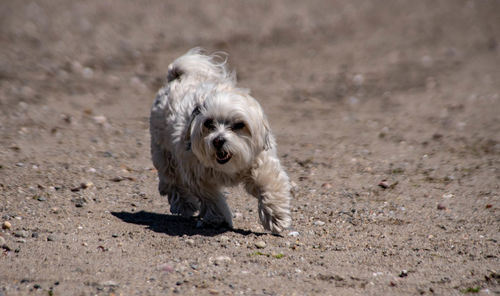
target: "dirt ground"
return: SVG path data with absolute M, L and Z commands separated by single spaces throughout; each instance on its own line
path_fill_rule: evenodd
M 0 219 L 0 295 L 432 295 L 500 295 L 500 2 L 495 0 L 473 1 L 241 1 L 3 1 L 0 5 Z M 278 237 L 265 232 L 258 222 L 257 201 L 238 188 L 228 190 L 228 201 L 233 211 L 235 230 L 195 228 L 196 221 L 171 215 L 167 200 L 157 193 L 157 178 L 150 159 L 148 121 L 150 106 L 172 60 L 194 46 L 228 52 L 230 66 L 237 71 L 240 85 L 251 89 L 266 111 L 278 142 L 280 159 L 293 181 L 293 226 Z

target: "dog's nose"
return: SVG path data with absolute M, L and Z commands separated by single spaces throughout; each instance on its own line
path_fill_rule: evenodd
M 221 149 L 225 142 L 226 141 L 224 137 L 222 136 L 217 136 L 212 142 L 215 148 L 220 149 Z

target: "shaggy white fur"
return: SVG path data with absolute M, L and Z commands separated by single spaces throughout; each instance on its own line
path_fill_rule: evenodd
M 222 191 L 223 186 L 234 186 L 242 182 L 247 191 L 258 199 L 258 209 L 260 220 L 265 229 L 277 233 L 290 226 L 290 188 L 288 176 L 281 167 L 276 150 L 276 144 L 267 120 L 259 103 L 249 95 L 249 91 L 236 87 L 235 75 L 227 71 L 225 61 L 217 63 L 218 55 L 204 55 L 200 49 L 194 48 L 168 66 L 167 84 L 159 90 L 151 111 L 150 124 L 152 161 L 158 171 L 160 195 L 168 195 L 171 212 L 185 216 L 191 216 L 199 212 L 202 223 L 215 225 L 226 224 L 232 228 L 232 215 Z

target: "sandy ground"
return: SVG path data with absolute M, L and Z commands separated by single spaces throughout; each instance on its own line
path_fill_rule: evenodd
M 91 1 L 3 1 L 0 5 L 0 219 L 0 295 L 430 295 L 500 295 L 500 2 L 493 0 L 475 1 L 324 1 Z M 265 108 L 278 141 L 280 159 L 294 183 L 293 227 L 277 237 L 266 233 L 257 222 L 256 201 L 237 188 L 227 190 L 234 216 L 235 229 L 198 229 L 194 220 L 170 215 L 168 201 L 157 193 L 157 178 L 150 159 L 148 123 L 149 112 L 155 93 L 165 80 L 166 66 L 175 58 L 194 46 L 226 51 L 242 87 L 248 87 Z

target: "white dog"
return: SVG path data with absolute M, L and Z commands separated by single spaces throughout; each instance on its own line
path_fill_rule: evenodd
M 168 195 L 171 213 L 192 217 L 198 210 L 203 224 L 220 225 L 225 223 L 232 228 L 232 215 L 222 191 L 223 186 L 232 186 L 243 183 L 247 191 L 258 199 L 258 209 L 260 220 L 265 229 L 277 233 L 290 226 L 290 188 L 288 176 L 281 167 L 277 156 L 275 140 L 271 132 L 266 118 L 258 102 L 249 95 L 249 91 L 236 87 L 235 73 L 228 73 L 224 62 L 216 63 L 216 55 L 209 56 L 202 54 L 200 49 L 194 48 L 168 66 L 167 84 L 159 90 L 152 108 L 150 122 L 152 161 L 158 172 L 160 195 Z

